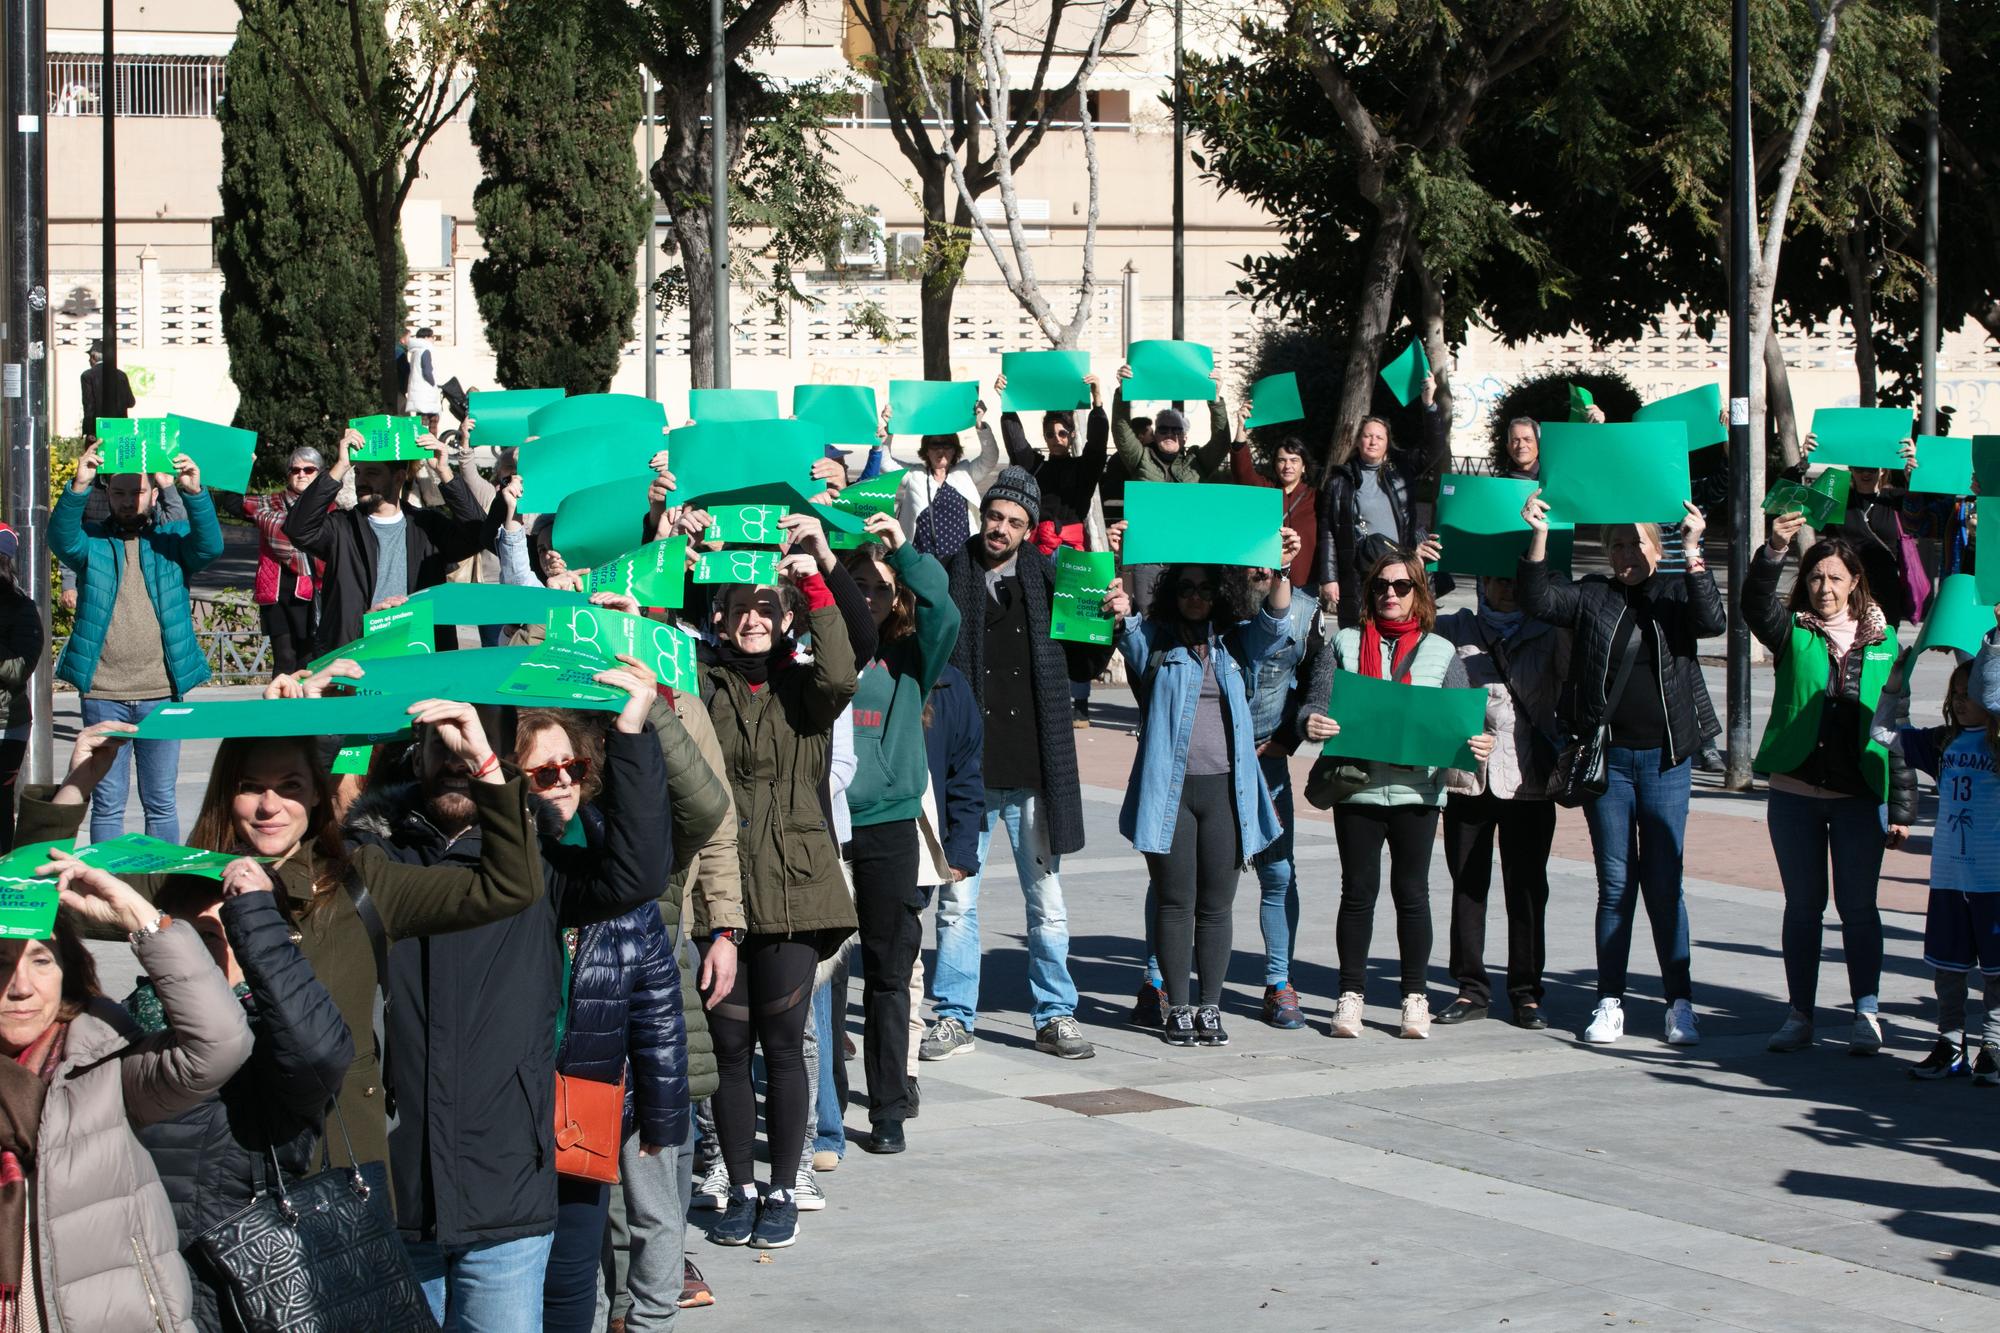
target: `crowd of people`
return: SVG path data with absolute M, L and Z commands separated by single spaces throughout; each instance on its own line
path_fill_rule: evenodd
M 601 590 L 593 604 L 670 621 L 699 638 L 696 688 L 669 688 L 640 656 L 601 662 L 602 709 L 407 700 L 408 734 L 374 741 L 364 774 L 333 772 L 337 737 L 256 733 L 222 740 L 185 842 L 226 865 L 121 876 L 74 853 L 122 833 L 134 768 L 148 836 L 179 845 L 178 742 L 135 732 L 210 678 L 191 615 L 189 580 L 224 550 L 218 512 L 254 524 L 273 704 L 336 697 L 367 679 L 364 619 L 457 577 L 580 591 L 545 515 L 524 514 L 516 449 L 479 464 L 472 418 L 415 464 L 353 461 L 361 436 L 293 443 L 274 493 L 214 494 L 186 454 L 165 474 L 103 474 L 92 443 L 53 511 L 51 546 L 75 578 L 75 622 L 55 672 L 80 695 L 83 725 L 60 780 L 15 791 L 41 619 L 13 582 L 11 532 L 0 536 L 0 694 L 10 847 L 32 847 L 61 904 L 46 939 L 0 941 L 8 992 L 1 1020 L 0 1328 L 251 1328 L 272 1281 L 232 1238 L 291 1183 L 337 1174 L 379 1226 L 366 1291 L 345 1291 L 347 1327 L 654 1331 L 716 1296 L 684 1248 L 691 1209 L 716 1246 L 790 1247 L 845 1154 L 850 973 L 858 972 L 867 1152 L 901 1154 L 920 1111 L 923 1066 L 976 1053 L 982 1011 L 1025 1007 L 1039 1052 L 1068 1061 L 1094 1057 L 1071 972 L 1061 859 L 1087 842 L 1076 736 L 1115 651 L 1141 718 L 1117 825 L 1148 879 L 1134 1023 L 1174 1047 L 1223 1046 L 1234 902 L 1245 868 L 1256 877 L 1266 1025 L 1309 1027 L 1293 976 L 1303 898 L 1294 840 L 1300 800 L 1332 812 L 1339 878 L 1329 1035 L 1363 1038 L 1377 903 L 1386 879 L 1396 933 L 1395 1033 L 1410 1040 L 1497 1013 L 1484 944 L 1496 852 L 1506 915 L 1505 1019 L 1547 1029 L 1548 863 L 1561 805 L 1581 806 L 1596 862 L 1595 997 L 1582 1040 L 1621 1041 L 1631 938 L 1642 905 L 1654 938 L 1670 1045 L 1700 1041 L 1682 864 L 1693 768 L 1716 732 L 1697 653 L 1727 625 L 1695 504 L 1680 523 L 1605 526 L 1605 572 L 1574 576 L 1550 555 L 1548 505 L 1527 500 L 1518 567 L 1473 579 L 1471 606 L 1442 612 L 1447 554 L 1420 498 L 1450 457 L 1448 423 L 1425 382 L 1409 449 L 1375 416 L 1314 476 L 1318 448 L 1286 435 L 1259 454 L 1219 393 L 1201 445 L 1178 409 L 1143 417 L 1091 379 L 1088 417 L 1045 413 L 1036 447 L 1018 413 L 916 444 L 889 507 L 839 544 L 812 511 L 783 516 L 773 582 L 694 585 L 671 611 Z M 1780 594 L 1804 518 L 1774 517 L 1740 601 L 1775 662 L 1777 693 L 1757 757 L 1784 896 L 1785 1015 L 1774 1017 L 1774 1053 L 1815 1044 L 1823 919 L 1830 896 L 1841 925 L 1854 1055 L 1882 1049 L 1880 866 L 1916 821 L 1917 772 L 1938 782 L 1925 959 L 1936 969 L 1939 1040 L 1912 1074 L 2000 1085 L 2000 778 L 2000 629 L 1954 674 L 1941 726 L 1910 726 L 1897 624 L 1915 617 L 1897 519 L 1857 475 L 1848 524 L 1821 532 Z M 1280 493 L 1276 564 L 1124 563 L 1128 482 L 1268 487 Z M 1484 718 L 1460 768 L 1341 756 L 1338 673 L 1407 688 L 1485 690 Z M 982 994 L 979 900 L 997 837 L 1006 838 L 1026 909 L 1027 996 Z M 1099 606 L 1111 643 L 1055 635 L 1058 550 L 1108 548 L 1121 562 Z M 705 546 L 714 515 L 678 491 L 668 456 L 632 512 L 633 535 Z M 1451 890 L 1447 1003 L 1432 1013 L 1431 861 L 1440 833 Z M 886 422 L 860 468 L 831 450 L 812 475 L 833 494 L 900 461 Z M 123 999 L 102 994 L 87 939 L 129 941 L 144 979 Z M 1537 479 L 1540 426 L 1515 420 L 1496 449 L 1497 472 Z M 427 350 L 415 341 L 411 406 L 439 412 Z M 539 626 L 482 627 L 482 643 L 535 642 Z M 934 894 L 935 957 L 926 977 L 921 940 Z M 1969 1041 L 1975 972 L 1985 1007 Z

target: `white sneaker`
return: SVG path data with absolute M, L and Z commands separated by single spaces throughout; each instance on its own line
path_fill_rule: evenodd
M 1884 1042 L 1884 1028 L 1878 1013 L 1857 1011 L 1851 1031 L 1849 1049 L 1850 1055 L 1869 1056 L 1879 1052 Z
M 1624 1017 L 1621 999 L 1602 998 L 1598 1002 L 1582 1038 L 1584 1042 L 1594 1044 L 1612 1044 L 1621 1038 L 1624 1032 Z
M 1331 1026 L 1330 1035 L 1337 1038 L 1357 1038 L 1361 1035 L 1364 1004 L 1363 996 L 1356 992 L 1343 992 L 1338 996 Z
M 1665 1040 L 1668 1044 L 1678 1046 L 1691 1046 L 1699 1044 L 1700 1038 L 1697 1026 L 1697 1020 L 1690 1001 L 1683 999 L 1673 1002 L 1669 1007 L 1665 1021 Z
M 1426 995 L 1413 994 L 1404 996 L 1401 1011 L 1401 1025 L 1399 1036 L 1405 1039 L 1425 1039 L 1429 1038 L 1432 1019 Z
M 1776 1053 L 1789 1053 L 1804 1049 L 1814 1044 L 1814 1026 L 1811 1020 L 1792 1009 L 1783 1024 L 1767 1041 L 1767 1050 Z
M 692 1206 L 720 1211 L 726 1208 L 730 1192 L 730 1181 L 726 1164 L 719 1157 L 703 1176 L 695 1192 Z
M 808 1170 L 802 1170 L 797 1177 L 793 1194 L 795 1206 L 801 1212 L 825 1210 L 827 1204 L 827 1197 L 816 1181 L 815 1174 Z

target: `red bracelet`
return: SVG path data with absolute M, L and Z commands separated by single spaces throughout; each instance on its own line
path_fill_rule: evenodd
M 474 781 L 482 780 L 486 776 L 497 770 L 500 765 L 500 761 L 496 752 L 489 752 L 489 757 L 471 776 Z

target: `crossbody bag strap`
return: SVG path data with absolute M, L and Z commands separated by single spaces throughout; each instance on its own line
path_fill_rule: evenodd
M 1609 726 L 1609 719 L 1615 711 L 1632 673 L 1640 647 L 1637 616 L 1628 609 L 1626 613 L 1628 618 L 1619 632 L 1616 643 L 1623 647 L 1614 646 L 1614 653 L 1620 655 L 1616 677 L 1606 691 L 1602 725 Z

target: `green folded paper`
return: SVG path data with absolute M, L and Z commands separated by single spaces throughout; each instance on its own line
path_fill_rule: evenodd
M 653 458 L 666 448 L 666 437 L 653 432 L 629 427 L 591 428 L 540 436 L 520 450 L 517 463 L 524 485 L 518 506 L 520 513 L 556 513 L 568 495 L 612 480 L 650 473 Z
M 1125 490 L 1127 528 L 1123 541 L 1123 565 L 1194 563 L 1278 568 L 1281 554 L 1282 496 L 1276 488 L 1217 484 L 1129 482 Z
M 174 473 L 173 459 L 180 451 L 177 428 L 168 418 L 99 418 L 99 472 L 103 475 Z
M 687 632 L 669 624 L 600 607 L 585 606 L 552 613 L 547 622 L 547 644 L 575 652 L 595 655 L 610 663 L 618 655 L 631 656 L 648 666 L 663 685 L 682 691 L 699 689 L 695 638 Z
M 1970 574 L 1953 574 L 1942 580 L 1915 643 L 1915 652 L 1937 649 L 1951 649 L 1971 657 L 1980 650 L 1987 634 L 1995 629 L 1994 599 L 1982 597 L 1978 577 Z
M 1574 423 L 1589 422 L 1588 410 L 1594 405 L 1594 395 L 1585 387 L 1573 383 L 1568 386 L 1568 421 Z
M 861 528 L 851 533 L 836 533 L 829 530 L 829 540 L 836 548 L 857 546 L 873 540 L 865 531 L 865 521 L 870 514 L 895 514 L 897 496 L 905 471 L 900 469 L 846 487 L 836 498 L 814 507 L 822 511 L 831 510 L 851 516 Z
M 893 435 L 953 434 L 975 427 L 979 385 L 975 381 L 893 380 L 890 384 L 889 400 L 891 417 L 888 431 Z
M 710 506 L 707 511 L 712 521 L 703 533 L 703 541 L 742 544 L 777 546 L 782 543 L 784 535 L 778 524 L 790 511 L 786 505 L 753 505 Z
M 595 698 L 578 701 L 567 689 L 526 699 L 534 690 L 511 685 L 524 661 L 539 650 L 539 646 L 513 646 L 456 651 L 438 658 L 411 657 L 384 659 L 363 664 L 363 675 L 359 680 L 339 682 L 335 687 L 351 693 L 352 697 L 372 699 L 406 713 L 409 706 L 423 699 L 442 699 L 476 705 L 518 705 L 538 701 L 594 708 L 618 707 L 625 696 L 617 691 L 615 700 Z
M 335 755 L 330 771 L 333 775 L 350 776 L 365 776 L 368 772 L 372 757 L 373 746 L 368 744 L 342 746 Z
M 1728 428 L 1722 417 L 1722 393 L 1719 385 L 1708 384 L 1645 404 L 1634 413 L 1634 422 L 1677 420 L 1685 423 L 1690 450 L 1727 442 Z
M 360 662 L 395 657 L 435 653 L 435 608 L 433 602 L 407 601 L 396 606 L 363 614 L 363 636 L 308 663 L 307 669 L 316 672 L 342 658 Z
M 1089 372 L 1089 358 L 1087 352 L 1067 350 L 1002 352 L 1001 373 L 1007 382 L 1001 396 L 1002 411 L 1067 411 L 1090 407 L 1090 389 L 1083 379 Z
M 777 552 L 769 550 L 702 551 L 699 556 L 691 580 L 697 584 L 745 584 L 767 587 L 776 583 Z
M 1431 375 L 1431 367 L 1421 337 L 1413 335 L 1408 345 L 1390 364 L 1382 369 L 1380 376 L 1400 405 L 1407 407 L 1420 398 L 1424 380 Z
M 1899 471 L 1905 466 L 1900 450 L 1902 440 L 1913 437 L 1913 414 L 1906 408 L 1818 408 L 1813 415 L 1811 430 L 1817 441 L 1810 461 L 1815 465 L 1837 464 L 1852 467 L 1883 468 Z
M 569 565 L 590 569 L 632 549 L 635 540 L 644 541 L 652 475 L 633 475 L 576 490 L 564 497 L 557 509 L 550 543 Z
M 1962 497 L 1972 495 L 1975 471 L 1972 439 L 1964 437 L 1921 435 L 1915 437 L 1916 465 L 1908 474 L 1906 485 L 1908 492 Z
M 1250 392 L 1252 415 L 1244 424 L 1251 429 L 1302 420 L 1305 416 L 1296 373 L 1285 372 L 1261 378 L 1254 383 Z
M 566 389 L 555 387 L 475 392 L 467 394 L 468 415 L 474 424 L 474 443 L 497 448 L 516 447 L 528 442 L 533 415 L 542 408 L 565 398 Z
M 634 598 L 642 607 L 677 608 L 683 606 L 687 539 L 684 535 L 646 543 L 640 548 L 591 569 L 585 581 L 584 593 L 610 592 Z
M 1133 374 L 1120 385 L 1120 395 L 1125 402 L 1186 401 L 1214 401 L 1220 392 L 1212 376 L 1214 368 L 1213 352 L 1209 346 L 1195 342 L 1157 339 L 1133 341 L 1129 346 L 1126 358 Z
M 1979 493 L 1988 496 L 2000 496 L 2000 435 L 1973 435 L 1971 439 L 1971 445 L 1975 482 Z
M 1081 551 L 1062 546 L 1055 552 L 1055 575 L 1051 611 L 1051 639 L 1105 645 L 1113 642 L 1117 627 L 1116 617 L 1104 614 L 1101 605 L 1116 574 L 1116 557 L 1110 551 Z
M 713 494 L 703 498 L 702 507 L 753 504 L 785 505 L 793 514 L 809 514 L 820 522 L 831 544 L 839 534 L 862 532 L 862 522 L 860 518 L 816 501 L 799 488 L 782 482 L 768 482 Z
M 377 415 L 350 419 L 347 426 L 362 436 L 362 442 L 350 449 L 349 459 L 351 463 L 420 461 L 432 457 L 431 451 L 418 445 L 417 440 L 422 431 L 422 423 L 414 416 Z
M 824 432 L 825 443 L 840 445 L 875 445 L 881 423 L 873 387 L 852 385 L 799 385 L 793 389 L 793 417 L 816 425 Z
M 1486 730 L 1485 717 L 1488 698 L 1486 689 L 1430 687 L 1376 679 L 1350 670 L 1335 670 L 1327 714 L 1339 725 L 1339 733 L 1323 744 L 1322 754 L 1399 766 L 1477 771 L 1478 763 L 1467 742 Z
M 663 433 L 666 427 L 666 412 L 661 403 L 641 396 L 615 393 L 577 395 L 557 400 L 537 409 L 530 415 L 528 430 L 530 438 L 553 436 L 577 430 L 616 431 L 655 435 Z
M 1676 522 L 1686 517 L 1684 505 L 1691 497 L 1689 453 L 1680 421 L 1591 424 L 1552 422 L 1542 425 L 1541 452 L 1542 497 L 1555 516 L 1574 524 L 1605 523 Z
M 59 902 L 56 880 L 36 877 L 30 865 L 25 874 L 17 875 L 0 868 L 0 939 L 17 940 L 44 940 L 52 938 Z M 53 846 L 67 847 L 67 843 L 35 844 L 34 855 L 41 856 L 44 849 Z
M 187 454 L 198 466 L 203 486 L 239 494 L 247 492 L 253 467 L 258 436 L 252 431 L 170 413 L 166 419 L 177 432 L 177 451 Z
M 589 598 L 583 593 L 527 586 L 444 583 L 423 590 L 411 597 L 409 602 L 430 604 L 435 625 L 527 624 L 542 623 L 553 608 L 587 604 Z
M 757 389 L 739 389 L 697 388 L 690 391 L 690 419 L 697 423 L 763 422 L 780 418 L 778 398 L 776 391 Z
M 1773 484 L 1762 506 L 1764 512 L 1771 515 L 1804 514 L 1808 526 L 1818 532 L 1838 525 L 1844 520 L 1846 504 L 1846 487 L 1838 497 L 1811 486 L 1788 480 Z M 1833 468 L 1826 474 L 1846 475 L 1845 470 Z
M 77 859 L 119 878 L 161 874 L 184 874 L 220 880 L 224 868 L 241 857 L 232 853 L 221 853 L 183 846 L 138 833 L 127 833 L 83 848 L 74 853 Z
M 678 428 L 667 437 L 669 465 L 676 486 L 669 499 L 671 505 L 703 504 L 725 493 L 770 483 L 780 483 L 817 493 L 824 485 L 811 479 L 813 465 L 825 457 L 826 434 L 816 423 L 794 419 L 749 423 L 711 423 Z
M 1514 578 L 1533 534 L 1520 512 L 1539 486 L 1535 480 L 1449 474 L 1440 479 L 1435 529 L 1441 555 L 1436 567 L 1446 572 L 1481 577 Z M 1573 525 L 1561 520 L 1551 520 L 1546 559 L 1552 567 L 1567 570 L 1571 566 L 1574 536 Z

